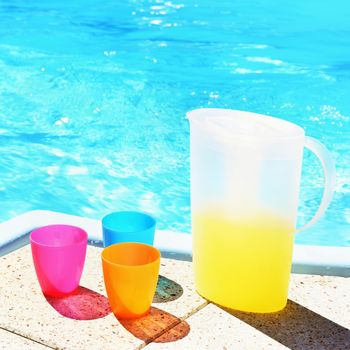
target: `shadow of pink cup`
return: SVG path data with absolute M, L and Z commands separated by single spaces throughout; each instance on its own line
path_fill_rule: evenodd
M 30 240 L 33 260 L 38 280 L 43 293 L 48 296 L 57 297 L 67 295 L 73 292 L 78 288 L 84 265 L 85 260 L 88 236 L 86 232 L 82 229 L 74 226 L 66 225 L 49 225 L 33 230 L 30 235 Z

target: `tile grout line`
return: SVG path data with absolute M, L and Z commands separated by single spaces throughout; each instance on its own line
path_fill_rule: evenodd
M 151 340 L 144 341 L 141 345 L 136 348 L 136 350 L 138 350 L 142 349 L 146 347 L 150 344 L 154 342 L 154 340 L 158 338 L 167 332 L 174 328 L 182 322 L 184 321 L 198 312 L 210 304 L 210 302 L 206 300 L 205 301 L 205 302 L 197 307 L 189 313 L 186 315 L 178 319 L 180 320 L 173 324 L 172 324 L 160 332 L 155 336 L 150 339 Z
M 0 329 L 15 335 L 22 338 L 29 340 L 33 342 L 44 346 L 50 349 L 57 349 L 57 347 L 53 347 L 51 346 L 34 339 L 30 338 L 26 336 L 15 332 L 3 327 L 4 326 L 0 326 Z
M 144 348 L 151 343 L 156 339 L 158 338 L 167 332 L 175 327 L 183 321 L 180 318 L 179 321 L 176 322 L 168 326 L 168 327 L 161 331 L 157 334 L 149 339 L 145 341 L 136 348 L 136 350 L 139 350 Z
M 202 304 L 198 306 L 189 313 L 183 317 L 181 319 L 180 317 L 181 321 L 184 321 L 198 312 L 210 304 L 211 303 L 207 300 L 204 300 L 206 301 Z

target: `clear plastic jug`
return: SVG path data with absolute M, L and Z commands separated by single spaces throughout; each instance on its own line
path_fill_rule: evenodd
M 247 112 L 221 109 L 198 109 L 188 113 L 190 124 L 191 202 L 193 241 L 193 256 L 196 290 L 204 297 L 222 306 L 249 312 L 273 312 L 283 309 L 287 302 L 289 281 L 295 232 L 309 227 L 322 215 L 329 204 L 333 193 L 335 177 L 335 168 L 329 151 L 315 139 L 306 137 L 302 128 L 292 123 L 276 118 Z M 304 146 L 314 152 L 321 162 L 325 175 L 325 189 L 320 206 L 312 220 L 299 230 L 296 229 L 296 223 L 303 152 Z

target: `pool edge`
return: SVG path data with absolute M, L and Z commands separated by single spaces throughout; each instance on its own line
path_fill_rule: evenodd
M 45 225 L 62 223 L 79 226 L 86 230 L 89 234 L 89 239 L 92 244 L 96 244 L 102 240 L 102 228 L 99 220 L 92 219 L 46 210 L 33 210 L 17 216 L 0 224 L 0 255 L 3 255 L 12 250 L 11 243 L 19 240 L 32 230 L 37 227 Z M 301 245 L 296 244 L 294 248 L 292 272 L 297 273 L 327 275 L 346 277 L 350 277 L 350 247 L 319 246 Z M 155 240 L 154 245 L 161 250 L 163 256 L 183 260 L 191 260 L 192 254 L 192 236 L 188 234 L 163 230 L 156 230 Z

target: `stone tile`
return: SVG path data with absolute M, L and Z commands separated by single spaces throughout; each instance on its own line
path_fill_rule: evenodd
M 51 304 L 47 301 L 41 292 L 32 263 L 30 247 L 28 246 L 8 255 L 2 257 L 0 264 L 0 278 L 2 282 L 0 288 L 0 326 L 52 347 L 62 349 L 85 349 L 89 348 L 106 349 L 132 349 L 139 347 L 143 341 L 135 337 L 123 327 L 109 310 L 104 308 L 106 299 L 103 285 L 98 248 L 88 247 L 86 263 L 81 284 L 86 292 L 90 291 L 93 295 L 89 298 L 75 301 L 65 309 L 59 307 L 55 300 L 51 300 Z M 87 320 L 86 313 L 79 314 L 82 302 L 84 310 L 90 309 L 92 311 L 91 318 L 100 317 L 96 319 Z M 72 309 L 76 309 L 76 314 L 67 316 L 80 318 L 84 320 L 78 320 L 65 317 L 58 312 L 64 313 Z M 101 312 L 96 314 L 96 309 Z M 59 312 L 53 308 L 58 308 Z
M 219 307 L 209 303 L 195 293 L 191 263 L 169 259 L 161 259 L 161 273 L 151 313 L 143 318 L 127 321 L 117 320 L 110 311 L 105 292 L 101 267 L 100 248 L 88 247 L 87 257 L 80 288 L 77 294 L 64 299 L 46 298 L 41 293 L 32 262 L 30 247 L 27 246 L 0 259 L 0 327 L 24 336 L 13 335 L 19 341 L 27 341 L 24 337 L 35 340 L 34 346 L 38 347 L 42 343 L 52 348 L 65 349 L 138 349 L 144 347 L 157 349 L 275 349 L 280 348 L 303 349 L 350 349 L 350 309 L 349 305 L 350 279 L 345 278 L 302 275 L 293 275 L 291 280 L 290 299 L 286 308 L 281 312 L 263 315 L 244 313 Z
M 87 258 L 78 294 L 64 299 L 45 298 L 41 292 L 32 263 L 30 245 L 0 258 L 0 278 L 2 282 L 0 286 L 0 326 L 52 347 L 76 349 L 93 348 L 114 349 L 116 345 L 121 349 L 133 349 L 151 341 L 168 329 L 179 323 L 181 319 L 206 303 L 206 301 L 198 296 L 193 291 L 193 283 L 191 277 L 191 263 L 167 259 L 162 259 L 161 266 L 161 275 L 151 314 L 138 320 L 127 322 L 119 322 L 110 311 L 104 287 L 100 254 L 102 249 L 89 246 L 87 252 Z
M 208 302 L 197 294 L 195 290 L 193 277 L 192 266 L 191 262 L 163 258 L 161 262 L 160 273 L 157 289 L 153 305 L 158 308 L 161 309 L 182 319 L 193 313 L 195 310 L 200 309 L 208 303 Z
M 350 329 L 350 278 L 330 276 L 307 275 L 297 274 L 292 274 L 289 292 L 289 298 L 295 302 L 304 306 L 328 319 L 333 321 L 346 328 Z
M 209 349 L 213 348 L 218 349 L 258 349 L 281 348 L 316 350 L 337 350 L 350 349 L 350 278 L 306 275 L 292 275 L 290 289 L 290 299 L 285 309 L 279 312 L 270 314 L 260 314 L 246 313 L 227 309 L 211 304 L 185 320 L 191 329 L 187 337 L 181 337 L 181 330 L 177 331 L 180 324 L 151 343 L 147 348 L 156 349 L 188 348 Z M 172 343 L 166 343 L 172 339 L 180 339 Z
M 225 350 L 238 349 L 242 350 L 263 349 L 287 349 L 283 345 L 230 314 L 213 304 L 208 305 L 187 319 L 145 347 L 146 350 L 198 349 L 202 350 L 206 349 Z
M 308 309 L 307 305 L 302 305 L 290 300 L 282 311 L 269 314 L 253 314 L 229 310 L 225 310 L 231 315 L 237 318 L 273 339 L 291 349 L 324 350 L 337 350 L 350 349 L 350 330 L 329 319 L 324 317 L 318 313 Z
M 49 348 L 41 344 L 35 342 L 23 337 L 2 329 L 0 329 L 0 349 L 3 350 L 16 350 L 20 349 L 43 350 L 47 350 L 51 348 Z

